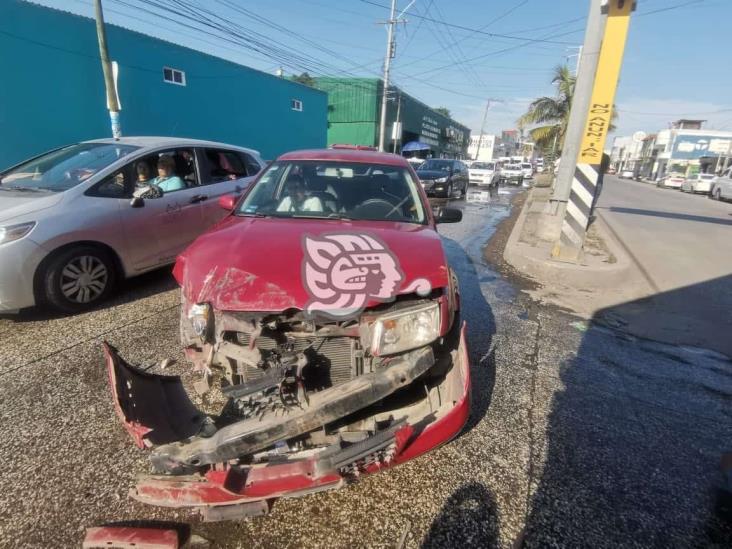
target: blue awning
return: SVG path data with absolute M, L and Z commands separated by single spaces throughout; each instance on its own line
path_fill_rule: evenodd
M 412 141 L 405 144 L 402 148 L 402 152 L 420 151 L 427 150 L 431 150 L 431 147 L 427 144 L 417 141 Z

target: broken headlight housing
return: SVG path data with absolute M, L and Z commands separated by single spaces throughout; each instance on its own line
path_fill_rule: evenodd
M 209 326 L 212 316 L 212 309 L 210 303 L 200 303 L 191 305 L 187 316 L 195 334 L 205 340 L 209 332 Z
M 370 327 L 370 351 L 372 355 L 377 356 L 387 355 L 409 350 L 427 345 L 439 337 L 440 329 L 440 310 L 438 302 L 402 310 L 397 312 L 385 314 L 377 318 Z

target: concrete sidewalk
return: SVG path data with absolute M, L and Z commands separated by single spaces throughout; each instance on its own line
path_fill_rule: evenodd
M 532 188 L 504 249 L 504 260 L 520 273 L 538 283 L 540 287 L 530 292 L 534 298 L 567 308 L 589 319 L 600 310 L 643 297 L 653 292 L 653 288 L 626 250 L 602 219 L 595 218 L 588 232 L 584 253 L 578 265 L 552 259 L 551 252 L 559 233 L 559 225 L 549 211 L 550 188 L 539 186 Z

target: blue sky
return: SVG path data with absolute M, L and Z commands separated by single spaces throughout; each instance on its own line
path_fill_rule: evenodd
M 487 98 L 503 100 L 492 104 L 485 127 L 491 134 L 512 127 L 534 97 L 554 94 L 549 81 L 553 66 L 566 62 L 582 41 L 589 0 L 415 0 L 404 17 L 408 21 L 397 30 L 397 54 L 393 66 L 393 82 L 429 105 L 449 107 L 455 118 L 478 132 Z M 335 74 L 370 77 L 380 75 L 386 38 L 385 28 L 376 22 L 388 17 L 387 0 L 182 0 L 223 17 L 236 33 L 253 31 L 283 52 L 284 62 L 213 36 L 200 22 L 160 10 L 152 4 L 175 5 L 175 0 L 104 0 L 106 21 L 270 72 L 282 65 L 288 74 L 309 68 L 312 75 Z M 732 18 L 732 0 L 639 0 L 632 21 L 616 102 L 619 112 L 617 136 L 640 130 L 651 132 L 667 127 L 669 121 L 684 117 L 708 119 L 706 128 L 732 130 L 732 77 L 727 60 L 727 39 Z M 92 0 L 35 0 L 39 3 L 92 17 Z M 425 18 L 443 21 L 455 26 L 449 27 Z M 398 0 L 402 10 L 411 0 Z

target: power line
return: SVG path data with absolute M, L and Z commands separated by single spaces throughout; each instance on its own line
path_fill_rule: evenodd
M 501 38 L 515 40 L 528 40 L 532 42 L 538 42 L 565 45 L 571 45 L 574 43 L 555 41 L 548 39 L 535 39 L 524 37 L 493 33 L 488 32 L 460 25 L 434 19 L 429 17 L 417 15 L 412 15 L 415 17 L 442 24 L 446 26 L 473 33 L 477 33 L 496 38 Z M 360 0 L 361 2 L 383 8 L 389 9 L 389 7 L 383 4 L 378 3 L 371 0 Z

